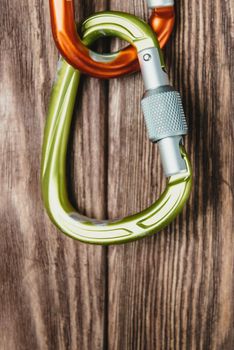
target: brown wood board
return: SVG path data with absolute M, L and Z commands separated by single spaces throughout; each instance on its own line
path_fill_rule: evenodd
M 0 1 L 0 147 L 1 179 L 0 215 L 1 229 L 0 252 L 0 350 L 30 349 L 119 350 L 184 350 L 230 350 L 234 349 L 233 200 L 233 9 L 231 0 L 187 1 L 176 1 L 176 23 L 173 35 L 164 52 L 171 82 L 181 93 L 189 125 L 189 134 L 186 140 L 186 148 L 191 157 L 194 173 L 193 193 L 183 212 L 170 226 L 154 236 L 134 243 L 107 248 L 87 245 L 71 240 L 58 232 L 46 215 L 41 198 L 40 183 L 40 162 L 43 133 L 50 92 L 55 74 L 58 55 L 51 35 L 48 0 Z M 115 218 L 134 213 L 147 207 L 159 196 L 165 184 L 156 146 L 149 143 L 140 107 L 140 100 L 144 91 L 140 74 L 107 82 L 84 76 L 77 100 L 69 149 L 69 191 L 72 202 L 81 212 L 95 218 Z M 76 1 L 77 19 L 81 21 L 95 11 L 109 9 L 131 12 L 147 20 L 148 12 L 145 1 L 120 1 L 112 0 Z M 123 44 L 115 40 L 111 45 L 113 51 Z M 104 47 L 107 51 L 111 47 L 105 41 Z

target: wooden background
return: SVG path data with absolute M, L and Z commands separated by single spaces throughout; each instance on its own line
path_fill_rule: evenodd
M 183 213 L 172 225 L 153 237 L 131 244 L 108 248 L 84 245 L 61 235 L 50 222 L 43 208 L 40 191 L 40 161 L 43 132 L 51 87 L 55 74 L 58 54 L 51 37 L 48 0 L 0 0 L 0 159 L 1 163 L 0 218 L 0 350 L 64 349 L 85 350 L 165 350 L 202 349 L 234 350 L 234 294 L 233 189 L 233 106 L 231 102 L 233 74 L 233 8 L 230 0 L 176 0 L 177 19 L 174 33 L 165 51 L 171 81 L 181 93 L 189 123 L 189 135 L 186 140 L 186 148 L 191 157 L 194 171 L 194 187 L 190 200 Z M 84 78 L 81 96 L 77 102 L 70 148 L 70 194 L 73 202 L 81 212 L 96 218 L 114 218 L 136 212 L 151 204 L 157 197 L 165 184 L 156 148 L 148 140 L 140 108 L 140 98 L 144 92 L 140 74 L 108 82 Z M 114 0 L 76 1 L 77 17 L 80 21 L 96 10 L 113 9 L 127 11 L 147 19 L 149 14 L 144 0 L 120 1 Z

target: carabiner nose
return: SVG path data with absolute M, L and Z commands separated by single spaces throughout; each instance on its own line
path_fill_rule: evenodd
M 169 84 L 168 77 L 164 69 L 164 62 L 156 38 L 148 25 L 134 16 L 117 12 L 104 12 L 95 15 L 86 20 L 83 26 L 84 36 L 84 42 L 91 44 L 99 37 L 105 35 L 114 35 L 126 40 L 136 47 L 145 84 L 147 90 L 142 102 L 146 122 L 151 141 L 160 143 L 161 153 L 165 160 L 164 171 L 169 178 L 166 189 L 155 203 L 145 210 L 135 215 L 127 217 L 117 221 L 98 221 L 82 216 L 74 209 L 69 200 L 66 181 L 66 163 L 67 147 L 75 99 L 79 83 L 80 73 L 63 60 L 59 66 L 56 79 L 51 98 L 43 145 L 42 168 L 42 188 L 44 204 L 51 219 L 60 230 L 71 237 L 87 243 L 104 245 L 126 243 L 155 233 L 170 223 L 181 211 L 190 194 L 192 180 L 191 176 L 192 172 L 188 157 L 180 140 L 187 131 L 184 115 L 179 95 Z M 167 153 L 168 148 L 172 152 L 169 157 Z M 158 118 L 156 110 L 160 111 Z

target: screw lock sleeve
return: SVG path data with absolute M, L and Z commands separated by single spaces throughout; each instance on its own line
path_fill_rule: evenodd
M 154 90 L 148 90 L 145 95 L 141 102 L 149 137 L 152 142 L 157 142 L 165 138 L 169 137 L 187 135 L 188 129 L 182 104 L 181 98 L 179 93 L 169 86 L 165 86 Z

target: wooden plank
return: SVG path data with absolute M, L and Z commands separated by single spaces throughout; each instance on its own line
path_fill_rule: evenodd
M 0 349 L 96 349 L 148 349 L 171 349 L 175 350 L 192 349 L 234 349 L 233 268 L 233 193 L 231 189 L 233 174 L 233 135 L 231 94 L 233 77 L 231 48 L 233 43 L 231 35 L 232 15 L 231 1 L 177 1 L 177 20 L 175 33 L 165 52 L 171 80 L 182 94 L 190 129 L 185 145 L 191 157 L 194 170 L 194 189 L 188 205 L 181 216 L 169 227 L 153 237 L 128 245 L 108 248 L 92 247 L 67 239 L 55 229 L 44 212 L 39 187 L 39 169 L 42 138 L 51 85 L 54 78 L 57 56 L 50 31 L 48 0 L 2 2 L 0 6 L 1 47 L 0 54 L 0 154 L 2 182 L 0 208 L 1 235 L 0 248 Z M 149 144 L 139 104 L 144 89 L 139 75 L 112 81 L 108 84 L 94 79 L 84 80 L 77 103 L 69 152 L 70 195 L 75 206 L 83 213 L 98 218 L 114 218 L 136 212 L 151 204 L 159 195 L 165 184 L 156 147 Z M 110 8 L 130 12 L 147 19 L 148 12 L 144 1 L 126 2 L 104 0 L 83 2 L 76 0 L 78 20 L 96 11 Z
M 165 53 L 169 69 L 171 80 L 182 94 L 190 131 L 186 141 L 186 147 L 191 157 L 194 170 L 194 188 L 189 203 L 179 218 L 169 227 L 154 237 L 129 245 L 109 248 L 109 283 L 109 349 L 195 349 L 234 349 L 233 328 L 233 281 L 233 193 L 231 189 L 233 174 L 233 140 L 231 97 L 231 80 L 233 76 L 231 54 L 231 1 L 186 1 L 176 2 L 177 21 L 175 33 Z M 155 147 L 148 143 L 139 104 L 143 91 L 140 76 L 110 82 L 109 159 L 108 213 L 111 218 L 130 214 L 144 208 L 154 201 L 162 190 L 161 172 Z M 122 2 L 111 0 L 111 8 L 131 12 L 146 18 L 146 10 L 142 2 Z
M 58 55 L 51 36 L 49 15 L 48 0 L 24 1 L 8 1 L 3 0 L 0 5 L 2 42 L 1 47 L 0 83 L 1 87 L 1 149 L 1 204 L 0 283 L 1 287 L 0 300 L 1 307 L 0 318 L 0 349 L 102 349 L 104 345 L 105 303 L 105 291 L 106 249 L 101 247 L 93 247 L 77 243 L 59 233 L 51 223 L 43 208 L 40 191 L 40 160 L 43 130 L 50 92 L 56 69 L 56 63 Z M 97 80 L 89 80 L 84 83 L 81 91 L 74 123 L 73 140 L 69 151 L 72 160 L 70 166 L 71 194 L 73 201 L 81 211 L 97 218 L 105 216 L 106 207 L 105 158 L 104 146 L 106 141 L 105 114 L 106 105 L 105 84 Z M 85 18 L 89 13 L 106 8 L 105 1 L 99 1 L 94 4 L 80 4 L 78 19 Z M 93 99 L 87 99 L 88 93 Z

